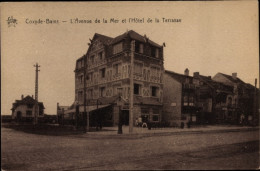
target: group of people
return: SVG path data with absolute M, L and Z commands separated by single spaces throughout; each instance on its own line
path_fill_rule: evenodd
M 142 117 L 138 117 L 140 118 L 136 118 L 135 125 L 135 126 L 140 127 L 147 128 L 147 122 L 143 121 Z

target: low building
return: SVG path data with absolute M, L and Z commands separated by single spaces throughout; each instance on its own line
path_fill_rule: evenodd
M 57 104 L 57 122 L 60 124 L 64 124 L 64 111 L 67 111 L 68 110 L 70 106 L 60 106 L 58 102 Z
M 12 119 L 16 120 L 17 121 L 33 121 L 35 114 L 37 110 L 36 108 L 38 103 L 38 110 L 39 114 L 38 117 L 40 118 L 44 117 L 44 106 L 42 102 L 38 102 L 32 97 L 34 96 L 29 96 L 29 95 L 25 97 L 22 94 L 21 99 L 22 100 L 16 100 L 14 104 L 13 102 L 12 109 Z

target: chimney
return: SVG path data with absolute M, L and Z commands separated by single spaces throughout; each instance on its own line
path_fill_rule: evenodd
M 22 93 L 21 97 L 22 101 L 24 99 L 24 95 Z
M 34 96 L 32 95 L 33 100 L 34 98 Z
M 194 72 L 193 75 L 195 77 L 199 76 L 199 72 Z
M 184 72 L 185 75 L 188 76 L 189 76 L 189 71 L 187 67 Z
M 237 79 L 237 73 L 232 73 L 232 77 L 233 79 Z

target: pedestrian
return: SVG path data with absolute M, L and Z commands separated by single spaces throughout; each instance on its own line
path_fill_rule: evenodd
M 244 125 L 245 114 L 244 116 L 243 112 L 240 116 L 240 124 L 243 125 Z

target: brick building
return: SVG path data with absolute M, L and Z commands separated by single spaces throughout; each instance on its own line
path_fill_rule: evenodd
M 90 120 L 96 117 L 102 117 L 104 124 L 116 125 L 118 123 L 119 109 L 117 102 L 119 91 L 123 98 L 124 104 L 122 108 L 125 124 L 128 124 L 129 116 L 130 75 L 131 69 L 130 70 L 131 55 L 133 55 L 134 61 L 134 86 L 133 84 L 134 94 L 134 115 L 133 119 L 141 117 L 152 122 L 157 122 L 161 121 L 163 98 L 162 100 L 163 88 L 163 75 L 164 71 L 163 60 L 163 47 L 152 41 L 145 35 L 143 36 L 132 30 L 113 38 L 96 33 L 90 41 L 87 53 L 76 61 L 75 76 L 75 101 L 72 107 L 63 113 L 73 116 L 76 110 L 75 106 L 79 105 L 79 113 L 83 115 L 84 109 L 84 97 L 86 97 L 86 110 L 90 112 Z

